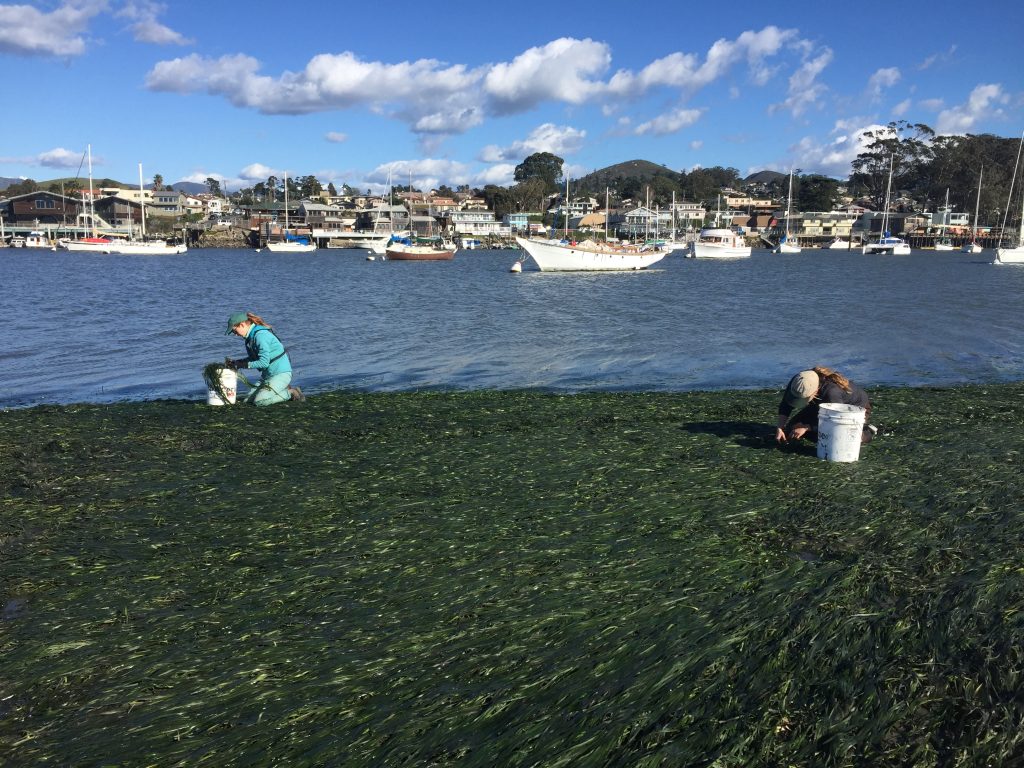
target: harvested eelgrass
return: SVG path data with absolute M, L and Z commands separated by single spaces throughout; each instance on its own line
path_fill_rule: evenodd
M 450 394 L 332 394 L 310 398 L 305 409 L 214 409 L 187 402 L 50 407 L 0 413 L 0 726 L 0 764 L 311 765 L 776 765 L 969 766 L 1020 764 L 1024 748 L 1022 572 L 1024 385 L 873 391 L 874 419 L 884 430 L 853 465 L 820 463 L 809 445 L 778 449 L 771 438 L 777 392 L 560 395 L 517 392 Z

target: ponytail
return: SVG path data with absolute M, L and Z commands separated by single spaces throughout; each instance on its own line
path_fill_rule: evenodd
M 246 314 L 249 321 L 255 325 L 265 326 L 266 327 L 272 329 L 272 326 L 268 323 L 264 321 L 261 317 L 252 312 L 247 312 Z
M 851 386 L 849 381 L 846 377 L 834 370 L 823 366 L 815 366 L 813 370 L 824 380 L 827 379 L 833 382 L 847 393 L 851 393 Z

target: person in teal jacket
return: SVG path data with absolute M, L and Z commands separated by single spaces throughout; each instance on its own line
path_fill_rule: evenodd
M 247 397 L 244 401 L 260 407 L 290 400 L 301 401 L 304 397 L 299 388 L 290 386 L 292 375 L 291 363 L 285 348 L 270 326 L 259 316 L 251 312 L 235 312 L 229 316 L 227 334 L 235 334 L 245 340 L 247 357 L 238 359 L 225 358 L 225 366 L 234 369 L 251 369 L 261 371 L 261 382 Z

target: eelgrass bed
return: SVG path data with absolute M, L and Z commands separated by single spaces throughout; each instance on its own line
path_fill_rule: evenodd
M 261 410 L 180 402 L 38 408 L 0 413 L 0 765 L 104 765 L 915 766 L 1003 766 L 1024 764 L 1024 385 L 874 390 L 874 422 L 884 430 L 853 465 L 820 462 L 811 445 L 779 450 L 769 436 L 779 395 L 773 392 L 554 395 L 528 392 L 332 394 Z

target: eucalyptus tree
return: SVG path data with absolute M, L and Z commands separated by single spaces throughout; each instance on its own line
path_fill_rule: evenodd
M 858 154 L 851 164 L 850 187 L 853 192 L 870 198 L 878 209 L 883 207 L 889 180 L 890 166 L 892 170 L 892 191 L 905 189 L 914 194 L 927 187 L 933 153 L 934 132 L 928 125 L 900 120 L 890 122 L 887 126 L 863 132 L 860 137 L 867 141 L 864 151 Z
M 153 178 L 153 191 L 159 191 L 163 189 L 164 180 L 161 174 L 155 174 Z
M 222 194 L 220 181 L 212 177 L 207 177 L 205 184 L 210 194 L 214 196 L 220 197 Z
M 520 182 L 535 178 L 542 180 L 545 185 L 545 192 L 550 193 L 556 191 L 562 182 L 564 160 L 549 152 L 539 152 L 529 156 L 521 163 L 514 168 L 514 181 Z

